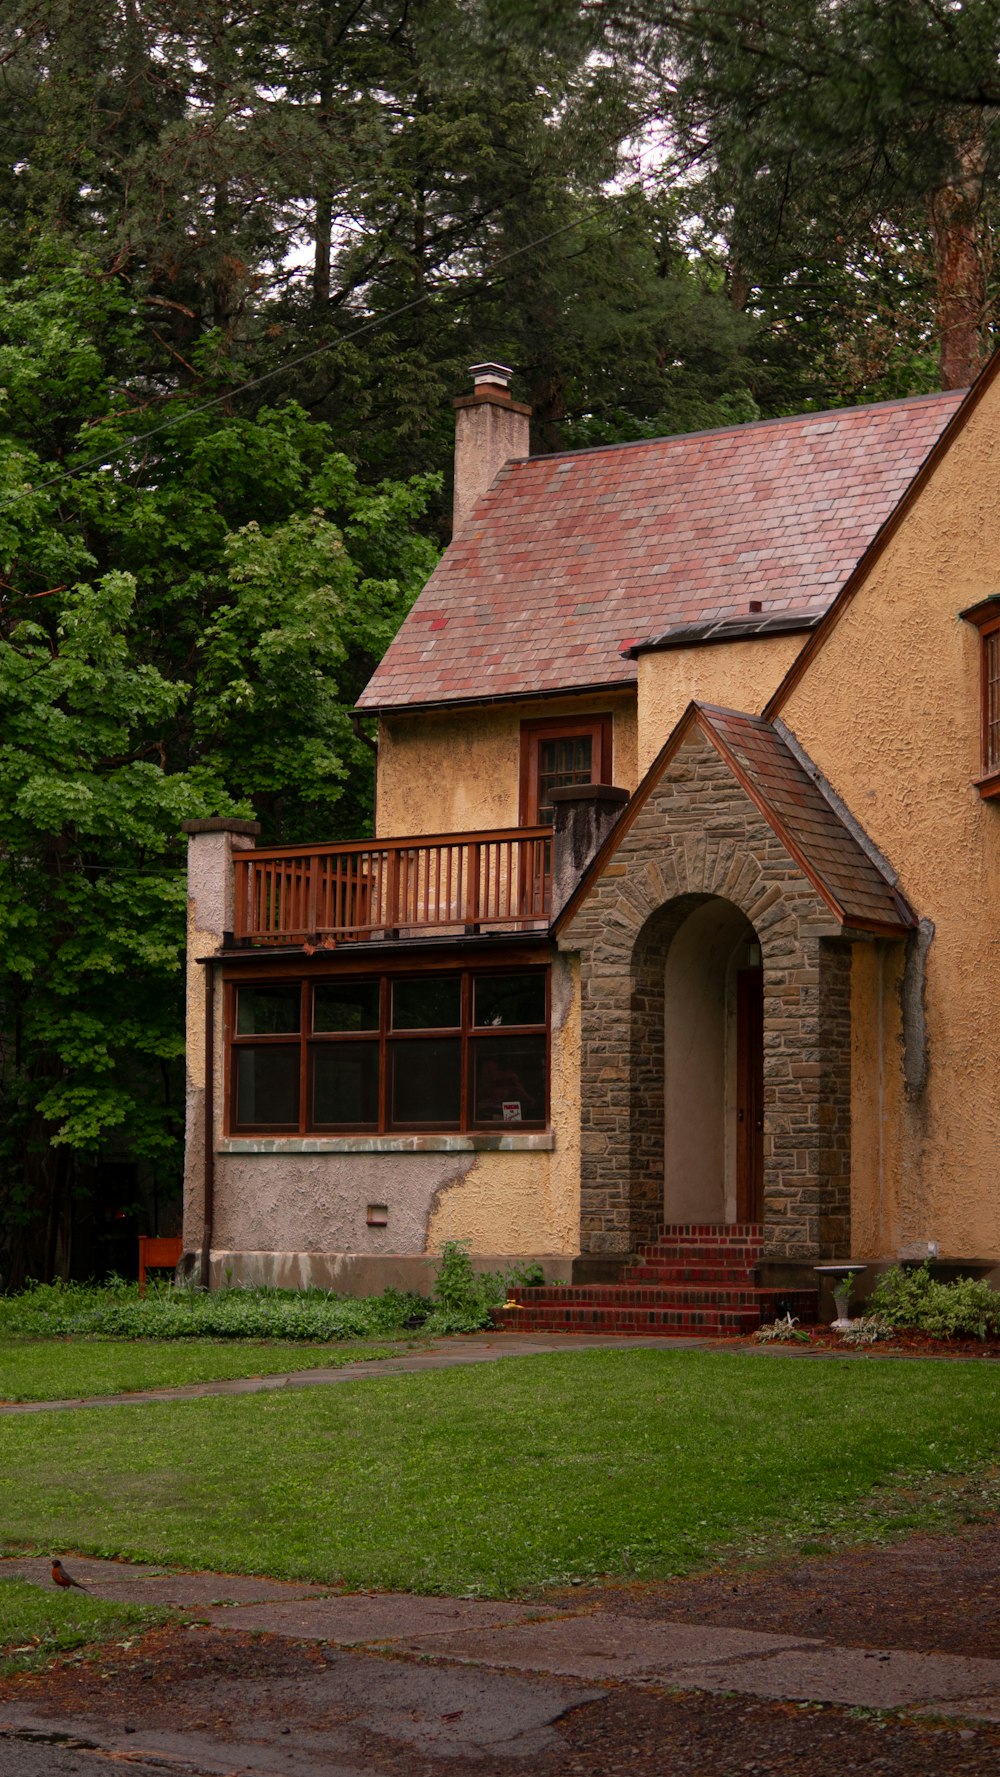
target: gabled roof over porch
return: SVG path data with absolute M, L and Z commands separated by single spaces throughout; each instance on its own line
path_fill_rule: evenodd
M 639 813 L 695 732 L 710 743 L 842 928 L 875 936 L 901 937 L 919 923 L 914 912 L 852 818 L 840 811 L 804 758 L 775 727 L 759 716 L 692 702 L 553 925 L 554 934 L 564 929 L 613 859 Z

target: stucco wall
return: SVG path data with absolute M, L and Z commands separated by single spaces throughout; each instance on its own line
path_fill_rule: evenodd
M 436 715 L 428 712 L 382 717 L 379 726 L 377 833 L 385 837 L 480 830 L 518 825 L 519 817 L 520 722 L 587 712 L 613 712 L 613 774 L 615 783 L 632 791 L 637 782 L 635 695 L 631 690 L 620 695 L 484 706 Z
M 676 649 L 653 651 L 640 656 L 638 664 L 638 708 L 637 721 L 638 771 L 641 778 L 670 735 L 689 703 L 695 700 L 757 714 L 776 688 L 804 642 L 801 633 Z
M 1000 388 L 992 385 L 781 709 L 783 718 L 888 859 L 919 916 L 934 923 L 922 998 L 926 1024 L 926 1058 L 911 1053 L 920 1042 L 921 970 L 911 968 L 904 1042 L 899 965 L 885 968 L 880 992 L 871 961 L 855 956 L 854 1007 L 866 1013 L 856 1038 L 855 1151 L 852 1199 L 857 1229 L 867 1229 L 860 1256 L 917 1255 L 937 1241 L 943 1256 L 991 1256 L 1000 1253 L 1000 1045 L 996 1042 L 1000 995 L 1000 803 L 983 803 L 971 781 L 979 770 L 979 640 L 957 613 L 998 587 L 1000 512 L 996 486 L 1000 444 Z M 879 1111 L 872 1101 L 872 1079 L 882 1079 L 884 1143 L 876 1141 Z M 904 1079 L 907 1040 L 910 1045 L 909 1090 Z
M 375 1151 L 377 1139 L 335 1142 L 318 1137 L 297 1141 L 269 1138 L 225 1139 L 223 1120 L 223 1032 L 219 1022 L 216 1045 L 216 1140 L 213 1251 L 229 1253 L 234 1274 L 243 1275 L 239 1254 L 274 1253 L 378 1257 L 435 1254 L 445 1239 L 470 1240 L 474 1253 L 507 1256 L 576 1254 L 579 1243 L 579 1030 L 576 959 L 555 958 L 552 968 L 552 1135 L 507 1135 L 502 1151 L 471 1149 L 464 1138 L 398 1138 L 394 1151 Z M 368 1204 L 385 1205 L 389 1215 L 385 1227 L 367 1225 Z
M 427 1227 L 427 1250 L 434 1252 L 445 1239 L 471 1239 L 474 1251 L 517 1254 L 534 1252 L 573 1255 L 579 1251 L 579 1149 L 580 1087 L 579 957 L 554 957 L 552 970 L 551 1013 L 551 1122 L 555 1147 L 547 1154 L 480 1153 L 473 1166 L 437 1191 Z

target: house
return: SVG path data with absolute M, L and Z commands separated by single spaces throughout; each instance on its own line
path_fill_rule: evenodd
M 428 1259 L 446 1238 L 468 1239 L 480 1264 L 535 1257 L 587 1320 L 614 1279 L 666 1283 L 665 1262 L 688 1254 L 742 1267 L 741 1321 L 814 1284 L 822 1261 L 928 1256 L 1000 1267 L 1000 390 L 996 360 L 970 390 L 537 458 L 528 456 L 528 410 L 513 400 L 503 366 L 476 366 L 474 392 L 456 402 L 456 526 L 453 540 L 359 702 L 357 720 L 377 725 L 377 837 L 351 845 L 259 849 L 252 823 L 190 823 L 189 1084 L 185 1248 L 206 1277 L 352 1289 L 426 1285 Z M 660 1325 L 692 1324 L 690 1294 Z

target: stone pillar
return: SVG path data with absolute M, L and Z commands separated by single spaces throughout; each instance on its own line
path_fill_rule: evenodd
M 557 915 L 571 895 L 584 871 L 617 821 L 630 796 L 626 789 L 605 784 L 585 784 L 557 788 L 551 792 L 553 812 L 552 873 L 552 918 Z
M 468 515 L 508 459 L 529 456 L 529 425 L 532 408 L 512 400 L 509 384 L 512 373 L 506 366 L 487 363 L 472 366 L 474 393 L 455 399 L 456 420 L 454 478 L 453 534 L 457 534 Z
M 201 1255 L 206 1225 L 211 1219 L 211 1179 L 206 1177 L 206 1101 L 208 975 L 212 965 L 202 959 L 216 955 L 233 926 L 234 888 L 234 853 L 251 848 L 261 828 L 257 822 L 223 817 L 186 821 L 181 829 L 188 835 L 187 953 L 186 972 L 186 1105 L 183 1239 L 186 1264 L 190 1267 L 194 1255 Z M 222 1004 L 218 1004 L 213 1022 L 214 1074 L 221 1080 Z M 213 1121 L 217 1125 L 221 1110 L 219 1091 L 214 1090 Z

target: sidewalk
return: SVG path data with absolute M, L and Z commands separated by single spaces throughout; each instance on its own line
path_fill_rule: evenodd
M 950 1363 L 982 1360 L 951 1353 L 912 1353 L 874 1349 L 861 1351 L 782 1344 L 759 1345 L 749 1341 L 711 1337 L 515 1333 L 494 1331 L 443 1338 L 425 1349 L 378 1360 L 253 1377 L 214 1380 L 123 1394 L 22 1402 L 0 1401 L 0 1416 L 151 1403 L 229 1395 L 254 1394 L 277 1389 L 340 1385 L 362 1380 L 518 1358 L 595 1349 L 715 1350 L 741 1357 L 769 1358 L 786 1357 L 823 1362 L 912 1361 Z
M 565 1721 L 636 1707 L 678 1707 L 671 1693 L 683 1693 L 688 1710 L 774 1705 L 832 1705 L 856 1710 L 909 1712 L 896 1729 L 912 1741 L 899 1770 L 920 1771 L 913 1747 L 933 1724 L 949 1723 L 950 1744 L 966 1747 L 965 1770 L 974 1751 L 1000 1755 L 1000 1658 L 900 1647 L 859 1645 L 775 1626 L 767 1630 L 691 1620 L 691 1605 L 670 1617 L 670 1586 L 637 1590 L 634 1608 L 619 1594 L 509 1602 L 367 1593 L 339 1594 L 327 1587 L 70 1558 L 71 1570 L 100 1598 L 174 1606 L 195 1621 L 147 1638 L 163 1655 L 109 1654 L 98 1675 L 80 1663 L 65 1676 L 41 1675 L 0 1685 L 0 1735 L 29 1742 L 39 1736 L 64 1736 L 111 1759 L 165 1761 L 199 1773 L 288 1772 L 294 1777 L 353 1777 L 380 1768 L 371 1744 L 397 1762 L 405 1746 L 427 1758 L 506 1770 L 507 1761 L 531 1761 L 531 1769 L 559 1772 Z M 47 1559 L 25 1557 L 0 1561 L 0 1573 L 50 1585 Z M 765 1706 L 760 1718 L 781 1722 Z

